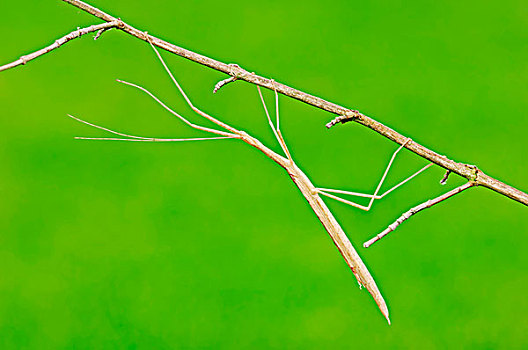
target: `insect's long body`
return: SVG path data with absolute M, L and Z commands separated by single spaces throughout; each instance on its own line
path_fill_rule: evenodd
M 388 309 L 386 303 L 377 286 L 372 276 L 339 224 L 318 193 L 315 187 L 306 175 L 295 163 L 292 159 L 285 158 L 266 147 L 257 139 L 244 132 L 238 132 L 241 140 L 258 149 L 284 168 L 303 195 L 316 215 L 323 225 L 344 258 L 347 264 L 351 269 L 359 284 L 367 289 L 390 324 Z
M 379 190 L 396 155 L 403 147 L 403 145 L 395 151 L 374 193 L 368 194 L 323 188 L 316 188 L 307 176 L 295 163 L 280 130 L 278 94 L 275 89 L 275 100 L 276 122 L 272 121 L 259 87 L 257 86 L 260 98 L 270 126 L 285 155 L 279 154 L 264 145 L 261 141 L 245 132 L 227 124 L 209 115 L 193 105 L 157 50 L 151 43 L 152 47 L 166 71 L 192 110 L 204 118 L 215 124 L 220 130 L 195 124 L 173 110 L 146 89 L 138 85 L 118 80 L 125 84 L 136 88 L 146 93 L 164 108 L 191 128 L 216 135 L 216 137 L 172 139 L 164 139 L 125 134 L 87 122 L 75 117 L 70 116 L 76 120 L 91 126 L 111 133 L 120 136 L 120 138 L 80 138 L 94 140 L 114 140 L 151 142 L 168 141 L 172 142 L 181 141 L 196 141 L 226 139 L 238 139 L 256 148 L 285 169 L 327 231 L 348 265 L 351 269 L 359 284 L 367 289 L 374 299 L 382 313 L 390 324 L 388 308 L 372 276 L 339 224 L 320 196 L 323 195 L 353 206 L 366 211 L 370 210 L 374 200 L 382 198 L 420 173 L 431 165 L 428 165 L 390 189 L 383 194 L 379 195 Z M 369 206 L 364 206 L 331 194 L 335 193 L 370 198 Z
M 316 191 L 316 189 L 307 176 L 299 169 L 295 163 L 291 163 L 286 169 L 294 182 L 308 202 L 310 206 L 321 222 L 339 250 L 361 286 L 363 286 L 369 291 L 383 314 L 390 325 L 389 313 L 386 303 L 369 271 L 356 251 L 341 227 L 331 212 Z

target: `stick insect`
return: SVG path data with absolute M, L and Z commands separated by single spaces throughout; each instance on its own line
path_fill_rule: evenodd
M 278 94 L 272 82 L 275 98 L 275 121 L 273 121 L 259 86 L 257 86 L 259 96 L 270 127 L 284 154 L 280 155 L 264 145 L 261 141 L 245 132 L 223 122 L 197 108 L 191 101 L 153 44 L 149 42 L 162 66 L 190 108 L 197 114 L 215 124 L 217 128 L 210 128 L 195 124 L 173 110 L 144 87 L 128 82 L 120 80 L 118 82 L 138 89 L 147 94 L 165 109 L 189 127 L 215 135 L 211 137 L 193 138 L 160 138 L 148 137 L 126 134 L 93 124 L 73 116 L 68 115 L 74 119 L 89 126 L 103 130 L 120 137 L 106 137 L 102 138 L 90 137 L 77 137 L 75 139 L 147 142 L 172 142 L 218 140 L 223 139 L 238 139 L 259 150 L 284 169 L 304 196 L 330 236 L 358 281 L 360 288 L 365 287 L 372 296 L 384 316 L 390 324 L 388 307 L 372 276 L 339 224 L 320 196 L 324 196 L 366 211 L 370 210 L 375 200 L 381 199 L 425 170 L 433 164 L 427 165 L 382 194 L 379 194 L 381 188 L 396 156 L 405 145 L 400 146 L 393 154 L 373 194 L 369 194 L 317 187 L 313 185 L 309 178 L 296 164 L 282 134 L 280 127 L 279 104 Z M 338 194 L 370 198 L 369 204 L 364 206 L 334 195 Z M 410 138 L 406 143 L 412 142 Z

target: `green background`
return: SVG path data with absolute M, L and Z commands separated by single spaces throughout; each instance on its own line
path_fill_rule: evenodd
M 150 136 L 180 137 L 207 136 L 182 125 L 141 92 L 115 82 L 116 77 L 144 85 L 188 118 L 201 122 L 184 104 L 147 44 L 114 29 L 95 42 L 90 34 L 26 65 L 0 74 L 0 349 L 91 348 L 330 349 L 369 348 L 527 348 L 528 214 L 527 207 L 484 188 L 473 189 L 412 218 L 385 240 L 366 250 L 360 245 L 413 206 L 464 182 L 453 174 L 445 187 L 438 184 L 445 171 L 436 166 L 378 203 L 367 213 L 334 201 L 327 202 L 376 279 L 391 311 L 392 326 L 388 326 L 367 291 L 358 289 L 357 282 L 312 211 L 283 170 L 253 148 L 233 140 L 173 144 L 76 141 L 72 136 L 108 136 L 65 117 L 67 113 L 121 131 Z M 456 160 L 474 164 L 499 179 L 527 191 L 528 30 L 526 1 L 395 1 L 256 2 L 238 1 L 95 1 L 91 3 L 156 36 L 227 63 L 233 63 L 331 101 L 357 109 L 442 154 Z M 348 124 L 327 131 L 324 126 L 334 115 L 281 96 L 281 128 L 298 163 L 318 186 L 372 192 L 396 145 L 360 125 Z M 274 149 L 279 150 L 268 127 L 254 86 L 240 81 L 212 94 L 213 85 L 227 76 L 168 53 L 162 54 L 196 105 L 218 117 L 253 134 Z M 59 1 L 2 2 L 0 64 L 44 46 L 77 27 L 100 23 L 98 19 Z M 385 189 L 427 163 L 423 159 L 403 150 L 388 178 Z M 264 91 L 271 108 L 273 95 Z

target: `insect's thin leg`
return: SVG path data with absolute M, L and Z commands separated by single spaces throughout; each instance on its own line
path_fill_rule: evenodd
M 419 170 L 407 178 L 391 188 L 381 195 L 376 197 L 375 199 L 380 199 L 384 197 L 396 189 L 412 179 L 419 174 L 427 169 L 433 165 L 433 163 L 430 163 Z
M 398 148 L 393 154 L 377 187 L 374 194 L 367 194 L 363 193 L 340 190 L 323 188 L 316 188 L 317 192 L 328 197 L 335 199 L 342 202 L 367 211 L 371 209 L 373 201 L 377 199 L 380 199 L 387 195 L 413 178 L 433 165 L 431 164 L 427 165 L 413 174 L 396 185 L 381 195 L 378 195 L 380 189 L 397 154 L 411 139 L 408 139 L 405 143 Z M 370 198 L 369 204 L 367 206 L 363 206 L 358 204 L 330 194 L 328 193 L 334 193 L 343 194 L 367 198 Z
M 430 163 L 419 170 L 399 183 L 388 190 L 381 195 L 375 195 L 362 193 L 358 192 L 354 192 L 343 190 L 323 188 L 315 188 L 319 192 L 335 193 L 348 195 L 367 198 L 381 199 L 396 189 L 409 181 L 433 165 L 434 164 Z
M 272 129 L 273 132 L 277 141 L 281 144 L 280 138 L 272 121 L 262 94 L 260 87 L 257 84 L 257 88 L 260 99 L 271 129 Z
M 141 86 L 121 80 L 116 80 L 119 82 L 136 88 L 144 92 L 148 95 L 153 99 L 165 109 L 189 126 L 195 129 L 229 137 L 239 137 L 233 133 L 229 133 L 222 131 L 201 126 L 192 123 L 188 120 L 173 110 L 165 104 L 153 94 L 149 91 Z
M 277 141 L 286 155 L 289 160 L 292 161 L 291 156 L 288 150 L 280 132 L 275 126 L 272 121 L 260 88 L 257 84 L 257 88 L 261 102 L 263 106 L 269 125 L 272 130 Z M 276 108 L 278 105 L 278 99 L 276 99 Z
M 217 125 L 227 130 L 232 133 L 240 134 L 240 131 L 229 125 L 213 117 L 194 106 L 168 67 L 160 54 L 153 44 L 148 40 L 149 43 L 152 48 L 168 74 L 173 82 L 184 98 L 187 103 L 193 111 Z
M 355 192 L 343 190 L 324 188 L 316 188 L 317 193 L 318 192 L 322 192 L 333 193 L 349 195 L 359 197 L 369 198 L 378 197 L 371 194 L 359 193 L 361 192 Z M 378 199 L 380 198 L 375 198 Z
M 317 192 L 320 194 L 325 196 L 336 200 L 341 202 L 352 206 L 363 210 L 368 211 L 371 209 L 367 207 L 348 200 L 346 200 L 342 198 L 325 192 L 318 189 L 317 188 Z
M 290 161 L 293 161 L 290 152 L 280 130 L 279 113 L 279 99 L 274 80 L 272 80 L 272 84 L 275 96 L 276 121 L 276 125 L 277 133 L 279 138 L 279 142 L 285 153 Z
M 404 146 L 408 144 L 411 140 L 409 137 L 406 142 L 401 145 L 393 154 L 380 181 L 374 193 L 374 197 L 371 198 L 367 207 L 369 211 L 374 201 L 378 195 L 378 193 L 389 171 L 396 156 Z

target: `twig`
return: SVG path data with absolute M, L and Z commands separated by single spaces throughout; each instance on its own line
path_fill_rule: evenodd
M 58 48 L 69 41 L 70 41 L 81 36 L 92 32 L 99 31 L 95 39 L 102 34 L 102 31 L 105 31 L 117 26 L 118 26 L 119 20 L 114 20 L 103 24 L 93 25 L 88 27 L 75 30 L 57 40 L 52 44 L 44 48 L 24 56 L 22 56 L 17 60 L 13 62 L 0 66 L 0 72 L 20 65 L 24 65 L 28 62 L 41 56 L 53 50 Z
M 349 121 L 353 119 L 360 118 L 358 117 L 362 114 L 358 111 L 356 110 L 347 110 L 344 115 L 341 115 L 335 118 L 326 124 L 325 126 L 329 129 L 339 123 L 344 123 Z
M 227 78 L 218 82 L 215 86 L 213 90 L 213 94 L 215 94 L 219 89 L 228 84 L 237 80 L 237 78 L 235 77 L 231 77 Z
M 412 208 L 400 216 L 395 222 L 388 226 L 385 230 L 368 241 L 364 243 L 363 247 L 367 248 L 377 241 L 396 229 L 399 225 L 408 219 L 415 214 L 419 212 L 443 201 L 471 187 L 477 185 L 473 182 L 470 181 L 436 198 L 427 201 L 417 206 Z
M 95 41 L 99 39 L 103 33 L 111 29 L 112 28 L 104 28 L 97 31 L 97 32 L 93 39 Z
M 450 169 L 449 171 L 448 169 L 445 174 L 441 180 L 440 179 L 440 184 L 443 185 L 445 185 L 447 182 L 448 178 L 451 173 Z

